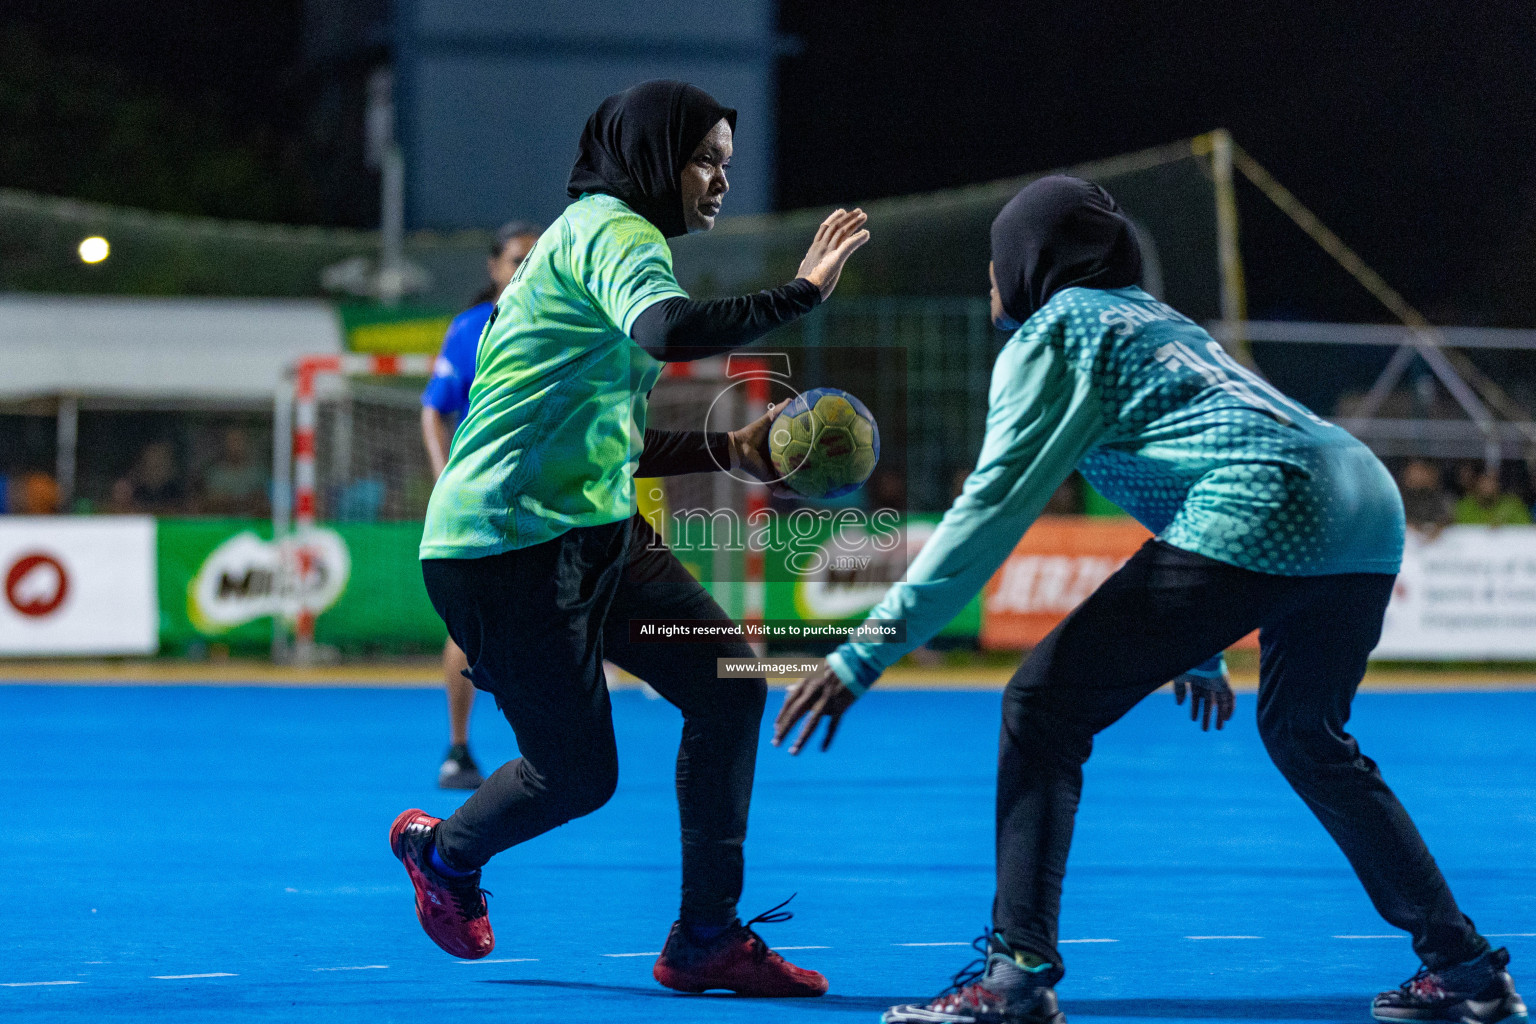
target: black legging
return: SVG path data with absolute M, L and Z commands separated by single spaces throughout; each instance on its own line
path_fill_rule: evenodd
M 1383 919 L 1412 934 L 1414 951 L 1433 969 L 1478 956 L 1488 945 L 1461 911 L 1408 814 L 1345 728 L 1352 699 L 1379 636 L 1394 577 L 1381 574 L 1286 577 L 1251 572 L 1151 540 L 1049 635 L 1013 676 L 1004 693 L 997 799 L 997 887 L 993 925 L 1013 947 L 1060 965 L 1057 932 L 1061 888 L 1086 762 L 1095 736 L 1162 684 L 1260 628 L 1261 676 L 1258 706 L 1259 732 L 1273 761 L 1342 849 Z
M 723 611 L 658 539 L 643 518 L 573 530 L 545 543 L 484 558 L 423 560 L 428 595 L 467 658 L 474 686 L 493 695 L 516 734 L 521 757 L 502 766 L 438 829 L 437 844 L 452 866 L 477 869 L 497 853 L 604 805 L 617 787 L 618 763 L 603 658 L 640 677 L 683 712 L 684 725 L 676 772 L 683 845 L 682 917 L 705 926 L 732 922 L 742 886 L 744 842 L 766 686 L 763 678 L 717 679 L 716 658 L 753 656 L 745 642 L 633 644 L 628 633 L 631 617 L 730 621 Z

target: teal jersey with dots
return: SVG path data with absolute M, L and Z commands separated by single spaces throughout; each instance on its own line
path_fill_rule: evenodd
M 1063 354 L 1101 395 L 1102 429 L 1077 467 L 1093 486 L 1170 545 L 1254 571 L 1285 575 L 1316 575 L 1357 572 L 1397 573 L 1405 540 L 1401 496 L 1387 470 L 1362 442 L 1284 395 L 1236 362 L 1199 326 L 1137 288 L 1108 291 L 1068 288 L 1041 312 L 1054 312 L 1052 326 L 1029 324 L 1019 332 L 1042 338 L 1040 328 L 1060 339 Z
M 1405 531 L 1402 503 L 1391 475 L 1369 449 L 1342 429 L 1321 419 L 1237 363 L 1198 325 L 1136 287 L 1112 290 L 1069 288 L 1058 293 L 1014 334 L 998 357 L 990 387 L 986 432 L 977 467 L 902 581 L 870 612 L 870 618 L 907 621 L 905 644 L 843 644 L 828 659 L 849 686 L 861 691 L 889 665 L 936 634 L 990 578 L 1074 467 L 1100 492 L 1174 547 L 1254 571 L 1286 576 L 1399 571 Z

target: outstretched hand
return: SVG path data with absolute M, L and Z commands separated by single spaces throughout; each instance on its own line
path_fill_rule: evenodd
M 837 284 L 843 268 L 851 254 L 869 240 L 869 231 L 862 229 L 868 217 L 860 208 L 849 211 L 838 209 L 826 218 L 818 228 L 811 245 L 797 272 L 797 277 L 807 279 L 818 288 L 824 301 L 830 297 Z
M 791 755 L 798 755 L 824 718 L 827 722 L 827 730 L 819 749 L 826 751 L 830 746 L 839 726 L 842 715 L 857 699 L 853 692 L 847 689 L 833 670 L 829 667 L 789 688 L 783 707 L 775 719 L 773 745 L 778 747 L 799 721 L 808 716 L 806 723 L 788 750 Z
M 1182 705 L 1187 692 L 1190 698 L 1190 721 L 1200 721 L 1202 730 L 1209 731 L 1214 709 L 1216 730 L 1221 730 L 1234 713 L 1235 699 L 1224 664 L 1220 676 L 1214 676 L 1191 672 L 1184 673 L 1172 680 L 1176 704 Z

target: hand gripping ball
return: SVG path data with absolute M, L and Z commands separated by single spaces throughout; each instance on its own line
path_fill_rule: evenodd
M 878 461 L 880 446 L 878 425 L 866 406 L 854 396 L 837 388 L 814 388 L 799 396 L 781 411 L 771 424 L 769 442 L 771 462 L 785 484 L 804 497 L 823 499 L 841 497 L 857 489 L 870 477 Z

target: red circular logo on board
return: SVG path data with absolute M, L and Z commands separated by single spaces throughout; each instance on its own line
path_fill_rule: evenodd
M 30 553 L 19 558 L 12 566 L 6 576 L 5 585 L 6 599 L 17 612 L 30 617 L 43 617 L 57 610 L 68 595 L 69 577 L 61 562 L 48 554 Z

